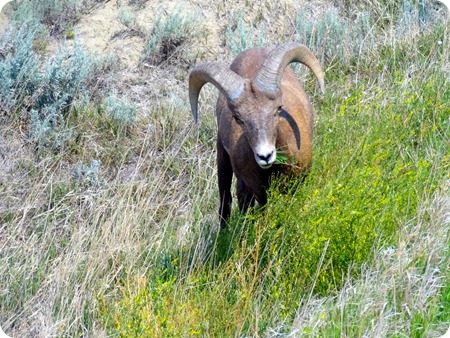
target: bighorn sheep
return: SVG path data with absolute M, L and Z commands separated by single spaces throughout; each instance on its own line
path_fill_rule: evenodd
M 322 92 L 324 92 L 324 74 L 318 61 L 311 51 L 303 45 L 296 43 L 283 43 L 271 49 L 259 48 L 248 49 L 236 57 L 229 68 L 220 62 L 207 62 L 197 65 L 189 74 L 189 95 L 191 108 L 194 119 L 197 124 L 199 93 L 204 84 L 211 82 L 220 92 L 216 107 L 216 112 L 218 127 L 217 150 L 218 182 L 220 197 L 220 221 L 222 228 L 230 214 L 232 198 L 231 187 L 233 172 L 237 179 L 237 193 L 239 208 L 243 213 L 252 205 L 255 199 L 261 206 L 267 203 L 267 190 L 271 176 L 278 172 L 301 173 L 310 168 L 312 159 L 312 141 L 314 122 L 312 107 L 307 95 L 298 81 L 293 71 L 287 66 L 293 62 L 300 62 L 310 68 L 317 78 Z M 277 150 L 282 152 L 294 165 L 275 164 Z

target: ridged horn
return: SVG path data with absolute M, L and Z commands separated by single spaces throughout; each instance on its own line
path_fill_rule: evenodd
M 280 86 L 282 76 L 287 65 L 293 62 L 299 62 L 309 67 L 318 80 L 321 91 L 323 94 L 325 89 L 324 82 L 324 73 L 319 62 L 312 52 L 305 46 L 298 43 L 291 42 L 278 45 L 271 51 L 264 62 L 261 66 L 253 82 L 262 90 L 273 91 L 277 90 Z
M 211 83 L 218 89 L 231 101 L 237 100 L 240 96 L 244 87 L 244 80 L 237 74 L 231 70 L 225 65 L 219 62 L 207 62 L 198 65 L 191 70 L 189 77 L 189 96 L 191 108 L 195 123 L 197 123 L 198 115 L 198 99 L 200 91 L 204 84 Z

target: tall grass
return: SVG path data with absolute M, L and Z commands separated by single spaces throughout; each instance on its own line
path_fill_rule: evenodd
M 287 196 L 279 193 L 286 187 L 274 188 L 268 206 L 245 217 L 237 215 L 229 229 L 212 236 L 207 233 L 186 246 L 167 252 L 163 258 L 158 255 L 146 274 L 135 273 L 117 284 L 118 291 L 107 292 L 101 297 L 100 310 L 111 333 L 121 336 L 260 336 L 388 336 L 401 334 L 420 336 L 426 332 L 444 333 L 445 326 L 432 319 L 448 267 L 448 202 L 445 185 L 448 178 L 450 118 L 448 75 L 449 54 L 439 41 L 446 39 L 442 27 L 422 35 L 397 41 L 358 66 L 358 82 L 352 73 L 345 75 L 347 64 L 345 60 L 327 73 L 334 81 L 329 84 L 331 94 L 321 101 L 317 123 L 315 163 L 305 182 L 292 185 Z M 413 46 L 421 52 L 402 59 Z M 309 313 L 310 306 L 323 304 L 319 311 Z M 420 76 L 411 77 L 412 64 Z M 373 77 L 376 67 L 380 67 L 379 76 Z
M 1 276 L 2 327 L 7 328 L 15 327 L 14 332 L 29 333 L 29 328 L 34 327 L 36 335 L 85 335 L 94 330 L 98 295 L 116 288 L 116 282 L 137 269 L 146 269 L 155 254 L 162 253 L 177 242 L 177 235 L 184 242 L 194 220 L 188 203 L 193 198 L 197 205 L 205 205 L 206 195 L 201 191 L 213 192 L 214 181 L 202 179 L 211 175 L 208 170 L 213 164 L 211 149 L 204 165 L 198 164 L 196 153 L 205 151 L 195 145 L 198 139 L 189 131 L 193 128 L 187 121 L 174 123 L 173 117 L 148 121 L 156 126 L 153 130 L 138 130 L 143 136 L 138 147 L 132 147 L 132 140 L 123 137 L 104 139 L 94 136 L 101 126 L 101 118 L 97 117 L 98 124 L 93 124 L 92 117 L 85 116 L 90 127 L 80 120 L 84 135 L 78 150 L 80 157 L 89 159 L 84 163 L 74 163 L 69 170 L 73 173 L 71 179 L 56 179 L 67 164 L 64 154 L 54 159 L 44 159 L 37 163 L 28 180 L 31 187 L 26 192 L 26 197 L 17 192 L 6 194 L 6 198 L 23 198 L 22 203 L 12 203 L 0 213 L 3 234 L 2 266 L 8 273 Z M 186 141 L 181 142 L 173 137 L 181 134 L 194 145 L 186 150 Z M 116 161 L 114 174 L 106 171 L 112 160 Z M 22 187 L 23 182 L 15 182 L 17 188 Z M 198 179 L 188 179 L 197 175 Z M 105 151 L 96 152 L 106 147 Z
M 389 6 L 391 19 L 368 31 L 364 21 L 352 28 L 345 16 L 323 15 L 323 21 L 303 22 L 304 27 L 323 27 L 322 35 L 331 19 L 356 37 L 345 41 L 339 50 L 324 36 L 311 34 L 311 47 L 323 52 L 327 79 L 327 93 L 323 98 L 314 92 L 314 82 L 308 77 L 304 84 L 313 101 L 316 113 L 314 165 L 304 181 L 277 181 L 271 189 L 268 206 L 241 216 L 235 209 L 229 228 L 219 231 L 217 214 L 218 196 L 216 184 L 214 98 L 206 92 L 202 124 L 194 126 L 188 110 L 185 85 L 176 84 L 136 106 L 125 87 L 84 105 L 68 104 L 65 122 L 71 133 L 63 148 L 36 157 L 34 146 L 23 142 L 23 120 L 10 118 L 11 114 L 21 116 L 37 104 L 25 91 L 14 86 L 19 99 L 9 106 L 0 106 L 5 117 L 0 126 L 0 227 L 0 324 L 6 333 L 15 337 L 113 336 L 126 337 L 243 336 L 293 337 L 438 336 L 448 327 L 449 301 L 448 264 L 449 216 L 450 111 L 448 29 L 445 25 L 417 26 L 416 34 L 395 34 L 401 9 L 381 0 L 364 18 L 373 18 L 378 8 Z M 63 81 L 37 91 L 55 99 L 44 106 L 50 106 L 75 90 Z M 10 48 L 17 40 L 0 38 L 0 64 L 20 59 L 18 49 Z M 73 79 L 71 67 L 55 67 L 56 78 Z M 36 62 L 33 74 L 43 74 L 53 66 Z M 36 38 L 23 39 L 17 42 L 31 47 Z M 243 24 L 240 39 L 252 30 Z M 277 43 L 267 34 L 267 46 Z M 301 34 L 297 24 L 291 34 Z M 253 36 L 243 43 L 255 43 Z M 56 112 L 66 111 L 61 104 Z M 139 114 L 144 105 L 146 114 Z

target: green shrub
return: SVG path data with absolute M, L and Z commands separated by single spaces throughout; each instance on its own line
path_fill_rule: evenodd
M 420 1 L 413 2 L 405 0 L 401 4 L 397 1 L 378 2 L 375 4 L 363 3 L 354 4 L 358 9 L 344 15 L 335 10 L 328 10 L 312 18 L 308 11 L 300 11 L 297 15 L 295 23 L 295 39 L 309 46 L 324 64 L 333 63 L 337 61 L 349 64 L 359 60 L 353 56 L 369 60 L 378 47 L 384 45 L 386 41 L 380 37 L 384 30 L 390 30 L 395 32 L 390 38 L 401 41 L 409 39 L 420 32 L 427 30 L 440 20 L 439 15 L 435 15 L 430 2 Z M 385 24 L 379 22 L 387 19 Z
M 121 6 L 119 9 L 117 16 L 117 18 L 124 26 L 129 27 L 136 24 L 135 23 L 136 18 L 134 14 L 135 13 L 129 12 L 131 11 L 126 10 L 124 6 Z
M 226 35 L 227 39 L 226 40 L 230 48 L 233 55 L 237 55 L 245 50 L 249 48 L 258 47 L 265 47 L 266 42 L 265 29 L 264 23 L 260 23 L 256 30 L 253 24 L 247 25 L 244 20 L 241 13 L 237 18 L 232 20 L 237 22 L 234 24 L 230 24 L 227 28 Z
M 78 161 L 74 169 L 73 168 L 72 176 L 75 180 L 81 184 L 84 184 L 88 186 L 97 186 L 100 184 L 99 173 L 101 166 L 101 161 L 97 160 L 91 160 L 89 164 L 86 164 L 80 161 Z
M 136 110 L 137 108 L 135 104 L 129 102 L 126 96 L 122 98 L 117 98 L 117 92 L 113 91 L 105 100 L 102 107 L 107 114 L 114 123 L 119 127 L 126 127 L 130 126 L 134 124 L 136 120 Z
M 88 87 L 88 83 L 94 71 L 94 62 L 86 55 L 77 43 L 72 53 L 62 49 L 51 58 L 47 60 L 45 70 L 36 78 L 35 85 L 36 90 L 32 94 L 31 112 L 32 122 L 30 128 L 30 138 L 42 146 L 49 146 L 56 149 L 61 147 L 65 140 L 67 140 L 70 133 L 70 127 L 66 125 L 67 116 L 70 112 L 76 100 L 85 100 L 89 96 Z
M 33 42 L 38 30 L 37 25 L 25 24 L 19 27 L 14 25 L 10 25 L 4 35 L 0 36 L 0 110 L 4 113 L 0 122 L 5 121 L 16 112 L 30 107 L 27 98 L 33 95 L 37 87 L 39 76 L 40 57 L 33 52 Z
M 404 0 L 400 1 L 392 0 L 381 0 L 377 1 L 363 0 L 347 0 L 334 3 L 344 15 L 345 17 L 352 18 L 356 13 L 363 12 L 370 12 L 372 18 L 376 18 L 376 22 L 372 22 L 378 27 L 384 29 L 389 29 L 390 27 L 407 24 L 410 26 L 412 25 L 416 27 L 419 25 L 426 26 L 430 24 L 435 23 L 437 18 L 434 12 L 435 2 L 431 0 Z
M 325 12 L 315 19 L 309 19 L 306 11 L 300 11 L 297 16 L 296 21 L 296 39 L 307 45 L 324 63 L 328 63 L 337 59 L 343 62 L 349 62 L 353 57 L 373 48 L 375 43 L 375 35 L 373 29 L 371 17 L 369 12 L 359 12 L 356 18 L 351 20 L 341 16 L 337 12 L 331 11 Z
M 136 15 L 132 11 L 128 10 L 123 6 L 122 5 L 119 9 L 117 16 L 118 21 L 124 25 L 127 29 L 114 34 L 114 36 L 119 36 L 125 33 L 132 35 L 135 35 L 140 37 L 145 38 L 145 34 L 142 29 L 139 25 L 136 20 Z
M 29 138 L 38 145 L 56 149 L 60 148 L 71 135 L 70 127 L 66 125 L 66 120 L 76 102 L 86 102 L 95 90 L 97 70 L 101 65 L 83 52 L 84 51 L 76 41 L 73 51 L 63 48 L 45 60 L 39 54 L 34 51 L 34 42 L 37 36 L 43 35 L 42 26 L 35 24 L 24 24 L 17 26 L 12 24 L 0 40 L 0 83 L 0 107 L 3 113 L 0 122 L 6 122 L 14 120 L 30 121 L 29 126 Z
M 134 6 L 138 8 L 141 8 L 145 6 L 145 3 L 149 0 L 128 0 L 128 4 L 132 6 Z
M 14 19 L 19 22 L 26 22 L 32 20 L 36 21 L 44 25 L 48 28 L 50 35 L 55 36 L 61 36 L 64 32 L 78 21 L 82 13 L 84 13 L 92 7 L 92 5 L 100 1 L 98 0 L 46 0 L 36 1 L 18 0 L 13 2 L 14 10 Z
M 147 62 L 151 64 L 160 64 L 166 62 L 173 62 L 175 58 L 181 58 L 186 55 L 184 54 L 189 42 L 199 34 L 198 21 L 194 13 L 184 13 L 181 6 L 178 6 L 165 16 L 162 10 L 157 14 L 156 19 L 151 30 L 144 49 L 141 55 L 141 62 Z

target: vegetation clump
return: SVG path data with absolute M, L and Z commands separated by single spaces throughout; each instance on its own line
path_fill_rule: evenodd
M 148 62 L 152 64 L 170 63 L 183 57 L 183 49 L 186 45 L 194 40 L 199 34 L 199 23 L 193 13 L 185 13 L 180 6 L 164 16 L 164 11 L 160 11 L 148 37 L 147 41 L 141 56 L 141 62 Z

